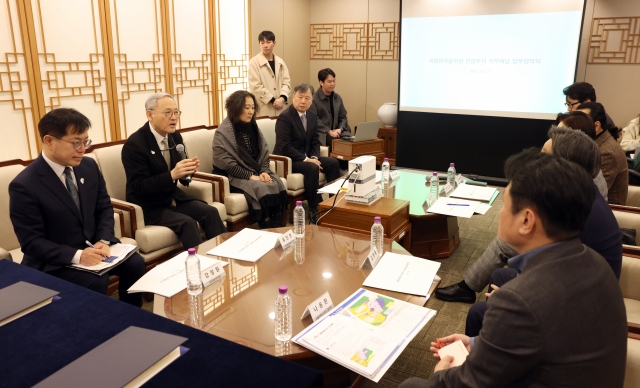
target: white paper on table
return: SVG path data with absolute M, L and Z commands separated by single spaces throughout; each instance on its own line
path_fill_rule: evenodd
M 443 214 L 444 215 L 460 217 L 469 218 L 474 214 L 475 210 L 480 203 L 481 202 L 453 198 L 439 197 L 437 201 L 429 207 L 427 211 L 431 213 Z
M 438 350 L 438 353 L 441 359 L 447 356 L 452 356 L 454 360 L 450 363 L 452 367 L 456 367 L 462 365 L 466 359 L 469 354 L 465 346 L 461 340 L 458 340 Z
M 484 215 L 491 207 L 492 206 L 487 203 L 480 203 L 476 208 L 474 212 L 480 214 Z
M 252 262 L 256 262 L 258 260 L 268 252 L 273 249 L 281 234 L 277 233 L 246 228 L 229 239 L 206 253 L 211 255 Z
M 375 178 L 376 182 L 381 182 L 382 178 L 382 172 L 378 170 L 376 170 L 375 174 Z
M 342 177 L 338 180 L 328 185 L 323 186 L 323 187 L 318 189 L 318 193 L 321 194 L 325 193 L 328 194 L 335 194 L 339 192 L 340 188 L 348 188 L 348 186 L 349 182 Z
M 163 263 L 158 265 L 148 272 L 128 289 L 128 293 L 143 292 L 149 292 L 169 298 L 175 295 L 186 288 L 186 271 L 185 262 L 188 252 L 183 252 L 173 258 Z M 224 268 L 228 263 L 201 255 L 197 255 L 200 260 L 201 271 L 208 269 L 219 261 Z
M 457 187 L 450 195 L 452 197 L 481 201 L 489 202 L 495 193 L 497 189 L 491 187 L 481 186 L 462 184 Z
M 294 337 L 293 341 L 376 382 L 378 382 L 414 337 L 437 312 L 364 289 L 359 289 L 329 313 Z M 328 329 L 336 335 L 326 335 Z
M 414 295 L 427 296 L 430 288 L 441 263 L 412 256 L 386 252 L 364 282 L 364 286 L 382 289 Z

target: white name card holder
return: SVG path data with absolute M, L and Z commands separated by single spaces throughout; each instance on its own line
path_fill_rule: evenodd
M 390 172 L 389 177 L 391 181 L 397 181 L 400 177 L 400 175 L 398 171 L 396 170 L 394 170 Z
M 201 279 L 204 287 L 206 287 L 225 277 L 226 275 L 221 262 L 217 261 L 214 265 L 201 272 Z
M 444 191 L 446 196 L 448 197 L 454 190 L 454 187 L 449 183 L 447 183 L 444 187 Z
M 291 229 L 281 235 L 276 243 L 276 248 L 279 244 L 281 246 L 283 250 L 285 250 L 289 247 L 295 243 L 295 236 L 292 230 Z
M 378 254 L 377 250 L 374 246 L 370 251 L 365 260 L 363 263 L 361 268 L 369 268 L 374 269 L 377 264 L 381 258 L 382 254 Z
M 461 185 L 463 183 L 464 179 L 464 177 L 460 174 L 458 174 L 455 179 L 457 185 Z
M 301 319 L 303 319 L 310 314 L 314 323 L 319 317 L 321 317 L 334 308 L 334 305 L 327 291 L 323 294 L 317 299 L 309 305 L 307 307 L 303 313 Z
M 437 198 L 433 193 L 430 193 L 426 200 L 428 208 L 429 207 L 430 207 L 436 202 Z

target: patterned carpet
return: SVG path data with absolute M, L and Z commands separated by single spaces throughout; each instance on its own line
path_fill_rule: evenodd
M 428 379 L 432 375 L 436 362 L 429 350 L 430 344 L 436 337 L 440 337 L 455 333 L 463 333 L 467 312 L 471 304 L 444 302 L 432 297 L 427 303 L 425 307 L 435 310 L 437 314 L 414 339 L 378 383 L 366 380 L 359 386 L 363 388 L 382 387 L 397 387 L 401 382 L 410 377 L 416 376 Z M 473 264 L 496 235 L 498 222 L 498 213 L 502 205 L 503 188 L 499 188 L 501 194 L 497 197 L 489 211 L 484 215 L 474 215 L 471 219 L 458 218 L 461 243 L 452 256 L 446 259 L 437 260 L 442 263 L 438 275 L 442 278 L 441 286 L 451 284 L 462 280 L 462 273 Z M 149 303 L 144 302 L 143 308 L 148 311 L 153 312 L 153 302 Z M 485 300 L 484 293 L 478 295 L 478 300 Z M 111 296 L 118 298 L 117 292 Z

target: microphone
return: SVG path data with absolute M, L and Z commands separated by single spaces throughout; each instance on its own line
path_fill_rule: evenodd
M 185 152 L 185 148 L 183 144 L 177 144 L 176 146 L 176 150 L 178 153 L 180 157 L 180 161 L 181 160 L 187 159 L 187 156 Z M 192 179 L 192 174 L 191 174 L 181 178 L 190 182 Z

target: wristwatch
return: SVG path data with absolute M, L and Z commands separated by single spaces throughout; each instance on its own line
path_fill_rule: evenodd
M 99 241 L 108 246 L 110 246 L 111 242 L 107 240 L 102 239 Z

